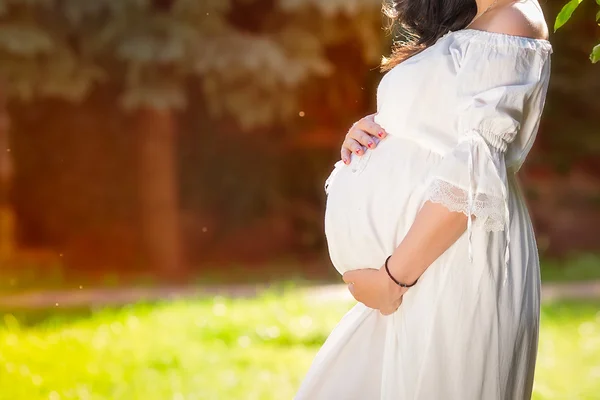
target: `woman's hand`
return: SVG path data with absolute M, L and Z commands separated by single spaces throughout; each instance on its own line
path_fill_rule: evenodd
M 383 266 L 381 269 L 366 269 L 347 272 L 343 275 L 343 279 L 348 285 L 349 290 L 356 300 L 364 304 L 370 308 L 379 310 L 384 315 L 389 315 L 395 312 L 401 304 L 402 300 L 402 296 L 406 293 L 407 289 L 397 286 L 389 277 Z
M 374 149 L 377 145 L 377 141 L 375 138 L 383 139 L 388 135 L 383 128 L 374 121 L 375 114 L 372 114 L 356 122 L 348 132 L 342 145 L 341 154 L 342 161 L 347 165 L 350 163 L 350 157 L 351 153 L 361 156 L 364 155 L 365 148 Z

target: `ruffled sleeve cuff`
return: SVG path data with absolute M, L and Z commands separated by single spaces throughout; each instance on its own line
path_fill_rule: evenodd
M 465 135 L 456 147 L 444 157 L 433 173 L 425 195 L 426 200 L 443 205 L 451 211 L 460 212 L 471 218 L 474 227 L 478 227 L 490 232 L 504 231 L 507 223 L 507 193 L 506 170 L 502 149 L 491 144 L 485 138 L 486 134 L 478 131 L 472 131 Z

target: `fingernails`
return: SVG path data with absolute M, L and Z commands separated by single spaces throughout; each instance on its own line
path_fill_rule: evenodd
M 374 146 L 374 143 L 370 141 L 369 143 L 368 141 L 368 147 L 371 148 Z
M 359 150 L 356 150 L 356 154 L 360 154 L 361 153 L 361 149 L 357 149 Z
M 382 138 L 384 137 L 385 133 L 384 131 L 380 131 L 378 134 L 379 137 Z
M 345 158 L 342 159 L 343 163 L 347 165 L 348 164 L 348 160 Z

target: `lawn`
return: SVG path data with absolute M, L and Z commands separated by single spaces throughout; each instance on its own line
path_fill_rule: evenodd
M 236 400 L 267 399 L 291 399 L 318 348 L 332 328 L 351 304 L 342 302 L 323 303 L 309 300 L 292 290 L 283 296 L 272 294 L 251 300 L 218 298 L 204 300 L 133 306 L 117 309 L 66 312 L 55 309 L 51 314 L 0 314 L 0 400 L 112 399 L 135 400 L 229 399 Z M 594 302 L 563 302 L 544 305 L 539 360 L 535 388 L 535 399 L 600 399 L 600 301 Z

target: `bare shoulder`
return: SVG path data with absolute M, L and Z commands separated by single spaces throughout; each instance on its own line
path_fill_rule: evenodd
M 517 36 L 521 36 L 536 39 L 548 39 L 548 28 L 541 10 L 536 0 L 520 0 L 505 6 L 497 8 L 486 24 L 485 29 L 489 31 Z

